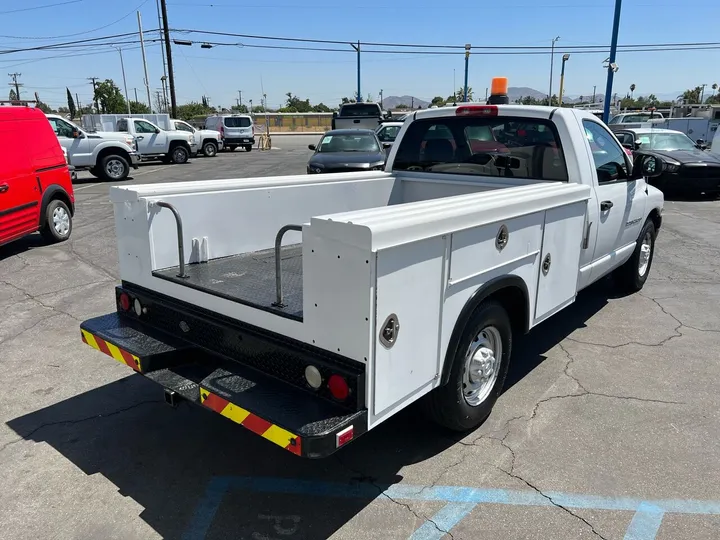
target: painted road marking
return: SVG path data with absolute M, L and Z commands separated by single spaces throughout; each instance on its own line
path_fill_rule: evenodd
M 278 478 L 228 477 L 214 477 L 210 482 L 203 497 L 198 504 L 182 540 L 204 540 L 226 493 L 231 489 L 276 494 L 387 500 L 439 501 L 448 503 L 431 518 L 441 528 L 448 531 L 468 515 L 479 504 L 497 504 L 519 506 L 554 507 L 558 505 L 574 509 L 609 510 L 634 512 L 623 540 L 654 540 L 665 513 L 705 515 L 720 515 L 720 501 L 709 501 L 682 499 L 648 500 L 624 497 L 609 497 L 549 491 L 543 494 L 530 490 L 492 489 L 451 486 L 436 486 L 432 487 L 402 484 L 387 486 L 380 494 L 376 486 L 366 483 L 347 484 Z M 424 524 L 413 533 L 409 540 L 425 540 L 439 538 L 437 529 L 429 522 Z

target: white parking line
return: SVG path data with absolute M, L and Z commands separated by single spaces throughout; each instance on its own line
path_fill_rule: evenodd
M 73 191 L 75 192 L 79 191 L 100 185 L 100 183 L 93 183 L 95 184 L 90 184 L 79 187 L 74 187 L 73 185 Z
M 171 165 L 164 165 L 166 166 L 162 166 L 150 169 L 145 169 L 140 172 L 135 173 L 131 173 L 130 176 L 134 177 L 166 169 L 167 168 L 171 167 Z

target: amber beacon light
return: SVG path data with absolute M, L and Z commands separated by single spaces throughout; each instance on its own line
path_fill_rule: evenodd
M 487 102 L 488 105 L 509 104 L 508 89 L 508 81 L 507 77 L 496 77 L 492 79 L 491 86 L 491 92 Z

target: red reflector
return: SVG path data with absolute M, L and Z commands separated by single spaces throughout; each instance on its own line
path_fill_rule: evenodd
M 461 106 L 456 109 L 456 116 L 482 116 L 489 117 L 498 115 L 498 110 L 497 106 L 489 105 L 472 105 L 468 106 Z
M 345 379 L 338 375 L 334 374 L 329 378 L 328 383 L 328 387 L 330 392 L 335 399 L 342 401 L 348 398 L 349 392 L 349 388 L 347 383 Z
M 339 447 L 347 443 L 352 440 L 354 435 L 354 431 L 353 426 L 350 426 L 341 431 L 336 434 L 336 447 Z
M 128 294 L 123 292 L 119 296 L 120 307 L 121 307 L 123 311 L 128 311 L 130 308 L 130 298 Z

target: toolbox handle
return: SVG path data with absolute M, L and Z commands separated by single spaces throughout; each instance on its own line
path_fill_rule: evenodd
M 172 204 L 162 201 L 157 201 L 155 204 L 160 207 L 169 209 L 173 214 L 176 222 L 178 243 L 179 271 L 176 277 L 183 278 L 189 278 L 185 270 L 184 249 L 183 230 L 182 219 L 177 209 Z
M 281 247 L 283 236 L 289 231 L 302 231 L 302 226 L 290 224 L 282 227 L 278 232 L 276 236 L 274 250 L 275 263 L 276 281 L 276 300 L 272 305 L 276 307 L 286 307 L 283 303 L 282 280 Z

